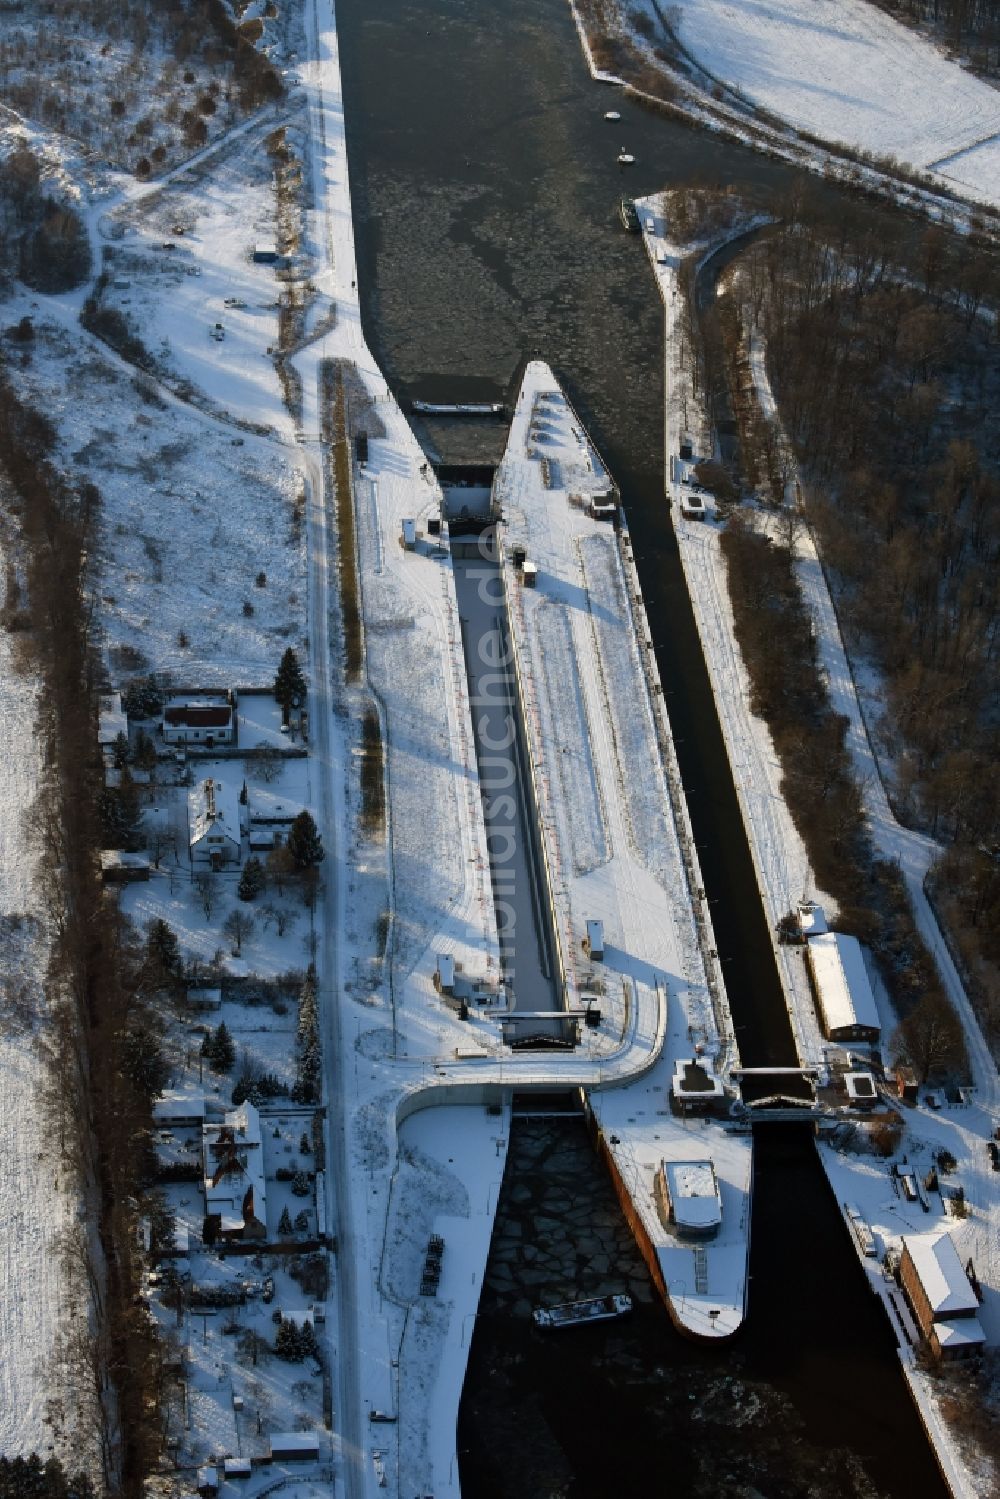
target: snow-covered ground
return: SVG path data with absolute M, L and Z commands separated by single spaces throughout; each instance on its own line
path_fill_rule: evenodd
M 68 1392 L 58 1344 L 77 1316 L 86 1316 L 86 1291 L 73 1280 L 60 1249 L 75 1221 L 79 1205 L 72 1173 L 48 1139 L 45 1096 L 50 1081 L 40 1048 L 46 1043 L 46 973 L 49 949 L 35 808 L 42 775 L 42 745 L 36 733 L 41 685 L 28 671 L 16 637 L 0 626 L 0 740 L 3 744 L 3 793 L 0 802 L 0 1166 L 0 1438 L 0 1452 L 7 1456 L 54 1450 L 74 1471 L 93 1457 L 74 1438 L 75 1412 L 85 1405 L 88 1391 Z M 5 547 L 0 559 L 0 578 L 9 555 Z M 57 1419 L 60 1402 L 65 1410 L 65 1424 Z M 45 1422 L 51 1410 L 57 1430 Z
M 1000 203 L 997 168 L 1000 157 L 1000 92 L 944 56 L 936 47 L 864 0 L 680 0 L 668 10 L 682 45 L 709 74 L 736 89 L 750 101 L 825 142 L 844 145 L 938 174 L 957 192 L 993 204 Z

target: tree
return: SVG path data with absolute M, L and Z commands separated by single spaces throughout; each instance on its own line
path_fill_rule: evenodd
M 128 765 L 130 757 L 130 748 L 128 734 L 124 731 L 118 731 L 113 746 L 113 759 L 115 767 L 119 770 L 123 770 Z
M 147 956 L 150 963 L 164 978 L 173 979 L 179 976 L 181 969 L 181 958 L 178 938 L 167 922 L 161 918 L 155 918 L 149 925 L 147 937 Z
M 157 761 L 156 747 L 153 741 L 144 729 L 140 728 L 137 733 L 136 737 L 134 759 L 137 766 L 151 773 L 156 769 Z
M 194 883 L 199 895 L 206 922 L 210 922 L 216 905 L 217 893 L 214 879 L 209 873 L 203 872 L 196 875 Z
M 300 703 L 304 700 L 306 693 L 306 683 L 295 652 L 290 646 L 284 652 L 274 681 L 274 696 L 282 710 L 283 722 L 288 723 L 291 710 L 296 700 Z
M 265 884 L 265 871 L 260 859 L 256 857 L 250 857 L 244 867 L 241 876 L 238 888 L 238 897 L 241 901 L 248 902 L 253 900 L 263 891 Z
M 214 1072 L 230 1072 L 236 1059 L 236 1048 L 231 1034 L 223 1020 L 215 1030 L 208 1033 L 202 1047 L 202 1053 Z
M 284 894 L 285 885 L 295 869 L 294 859 L 287 845 L 283 844 L 272 849 L 267 858 L 267 877 L 273 884 L 279 895 Z
M 295 869 L 302 871 L 313 868 L 321 863 L 325 856 L 321 838 L 312 815 L 304 808 L 294 820 L 289 831 L 287 847 Z
M 162 1050 L 160 1039 L 148 1026 L 133 1026 L 128 1029 L 120 1043 L 120 1066 L 122 1072 L 131 1082 L 139 1095 L 150 1100 L 163 1092 L 169 1080 L 170 1072 Z
M 308 1356 L 319 1356 L 315 1332 L 311 1323 L 305 1322 L 300 1326 L 290 1320 L 283 1320 L 278 1327 L 274 1348 L 275 1353 L 278 1357 L 290 1362 L 300 1362 Z
M 241 910 L 237 907 L 233 909 L 227 917 L 223 925 L 223 931 L 233 944 L 235 956 L 240 957 L 243 942 L 252 937 L 255 927 L 254 920 L 249 913 Z
M 278 1225 L 278 1231 L 279 1235 L 284 1236 L 292 1235 L 292 1222 L 288 1206 L 286 1204 L 281 1214 Z
M 898 1028 L 893 1039 L 894 1051 L 900 1059 L 908 1061 L 917 1074 L 920 1082 L 926 1083 L 933 1073 L 959 1066 L 963 1062 L 965 1054 L 961 1025 L 949 1002 L 939 991 L 925 993 Z

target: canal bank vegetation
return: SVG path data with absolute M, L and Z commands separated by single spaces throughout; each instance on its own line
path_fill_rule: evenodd
M 384 832 L 386 812 L 384 776 L 385 772 L 384 751 L 379 713 L 376 707 L 370 706 L 366 710 L 363 718 L 360 777 L 362 802 L 361 809 L 361 824 L 364 834 L 369 837 L 379 836 Z
M 339 594 L 344 645 L 344 666 L 348 682 L 358 682 L 363 666 L 363 638 L 356 542 L 352 465 L 344 373 L 340 361 L 324 361 L 321 367 L 322 433 L 332 472 L 335 502 Z
M 877 666 L 883 704 L 875 735 L 890 777 L 887 787 L 900 821 L 920 826 L 948 848 L 934 881 L 985 1030 L 995 1044 L 1000 1037 L 1000 859 L 1000 778 L 994 706 L 1000 695 L 1000 663 L 997 656 L 1000 448 L 992 417 L 1000 392 L 996 358 L 1000 273 L 995 257 L 970 255 L 937 228 L 914 234 L 912 226 L 826 206 L 807 193 L 783 204 L 784 231 L 764 237 L 741 257 L 731 296 L 720 303 L 719 331 L 745 479 L 780 519 L 762 531 L 745 521 L 732 524 L 724 541 L 740 635 L 759 710 L 765 713 L 783 759 L 788 798 L 822 884 L 853 912 L 854 928 L 882 951 L 903 1016 L 918 995 L 936 994 L 935 969 L 912 926 L 901 878 L 873 860 L 843 740 L 823 689 L 805 609 L 795 584 L 791 553 L 799 520 L 785 502 L 791 464 L 773 425 L 760 412 L 750 364 L 750 335 L 766 328 L 770 371 L 805 492 L 801 497 L 822 553 L 854 657 Z
M 65 1271 L 77 1309 L 62 1325 L 59 1358 L 70 1389 L 81 1392 L 78 1410 L 54 1393 L 51 1415 L 55 1432 L 85 1458 L 97 1452 L 104 1492 L 138 1496 L 159 1452 L 160 1432 L 157 1418 L 160 1365 L 153 1327 L 139 1298 L 138 1215 L 150 1127 L 151 1100 L 166 1080 L 157 1041 L 154 995 L 138 945 L 101 889 L 98 858 L 102 837 L 95 712 L 96 653 L 87 588 L 87 558 L 96 546 L 101 496 L 91 484 L 78 488 L 65 479 L 54 459 L 55 433 L 47 419 L 23 403 L 0 369 L 0 466 L 23 539 L 27 583 L 22 595 L 22 649 L 45 686 L 41 723 L 47 774 L 34 815 L 43 850 L 52 950 L 46 981 L 48 1008 L 44 1047 L 50 1083 L 38 1110 L 48 1145 L 87 1205 L 87 1216 L 64 1244 Z

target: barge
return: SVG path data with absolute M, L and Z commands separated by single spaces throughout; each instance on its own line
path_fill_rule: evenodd
M 534 1325 L 544 1329 L 553 1329 L 618 1319 L 632 1312 L 632 1298 L 626 1294 L 610 1294 L 604 1296 L 591 1298 L 563 1304 L 550 1308 L 537 1308 L 533 1313 Z

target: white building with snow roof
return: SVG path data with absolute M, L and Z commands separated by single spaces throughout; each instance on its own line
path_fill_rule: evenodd
M 241 861 L 241 828 L 239 794 L 234 784 L 209 777 L 200 781 L 188 793 L 189 852 L 192 865 L 216 869 Z
M 809 938 L 806 951 L 819 1013 L 825 1035 L 831 1040 L 878 1042 L 880 1035 L 880 1020 L 859 942 L 851 935 L 827 932 Z

